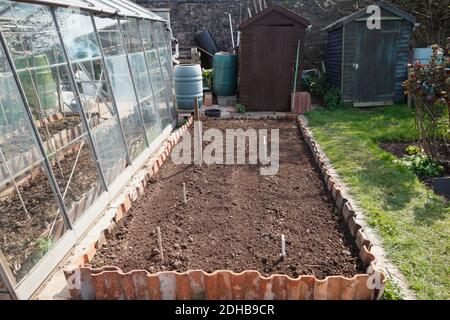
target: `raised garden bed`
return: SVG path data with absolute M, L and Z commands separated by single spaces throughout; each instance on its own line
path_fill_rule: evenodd
M 52 136 L 58 133 L 63 130 L 70 130 L 70 128 L 80 126 L 82 121 L 78 115 L 68 115 L 59 119 L 49 122 L 45 125 L 39 126 L 38 130 L 43 141 L 48 141 L 48 133 Z M 49 130 L 47 134 L 47 129 Z
M 280 128 L 280 172 L 272 177 L 261 176 L 258 165 L 205 165 L 201 166 L 175 165 L 169 159 L 154 178 L 142 199 L 135 205 L 121 226 L 115 229 L 110 242 L 94 257 L 93 266 L 115 265 L 126 271 L 145 269 L 153 272 L 167 270 L 185 271 L 191 269 L 200 269 L 210 272 L 215 270 L 228 269 L 239 272 L 249 269 L 258 271 L 267 276 L 273 273 L 281 273 L 296 277 L 302 274 L 310 274 L 322 278 L 332 275 L 352 276 L 363 270 L 358 254 L 358 250 L 341 217 L 335 214 L 331 195 L 325 190 L 319 174 L 314 167 L 306 146 L 300 139 L 297 125 L 291 121 L 258 120 L 232 121 L 204 121 L 204 128 L 217 128 L 224 132 L 226 128 Z M 165 262 L 160 260 L 156 231 L 156 225 L 161 228 L 164 247 Z M 285 234 L 287 241 L 287 257 L 282 262 L 279 256 L 280 252 L 281 234 Z M 188 203 L 184 205 L 181 195 L 181 187 L 184 181 L 187 185 Z
M 69 259 L 64 270 L 74 299 L 259 299 L 374 299 L 380 296 L 385 278 L 375 268 L 375 257 L 369 252 L 370 242 L 355 219 L 355 213 L 343 195 L 306 130 L 302 128 L 307 143 L 302 139 L 295 121 L 247 120 L 207 121 L 204 127 L 229 128 L 280 128 L 280 172 L 274 177 L 261 177 L 258 165 L 174 166 L 169 159 L 156 175 L 172 144 L 151 164 L 145 165 L 142 183 L 133 182 L 148 188 L 136 187 L 138 197 L 128 194 L 114 205 L 114 223 L 107 219 L 83 242 L 80 254 Z M 164 258 L 161 262 L 155 227 L 161 227 Z M 286 259 L 280 259 L 280 234 L 286 235 Z M 187 184 L 188 202 L 184 204 L 182 198 L 182 182 Z M 380 283 L 374 287 L 370 286 L 374 272 Z M 136 201 L 130 210 L 131 201 Z M 92 236 L 98 239 L 91 243 Z M 308 151 L 313 150 L 314 158 Z M 79 286 L 73 286 L 75 280 Z

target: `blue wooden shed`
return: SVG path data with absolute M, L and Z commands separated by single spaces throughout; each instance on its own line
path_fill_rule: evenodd
M 402 83 L 407 77 L 407 65 L 411 57 L 410 43 L 413 29 L 416 22 L 415 17 L 384 1 L 376 2 L 380 13 L 379 18 L 380 28 L 373 29 L 373 7 L 368 7 L 341 19 L 328 26 L 324 29 L 328 34 L 326 65 L 328 83 L 341 89 L 342 96 L 345 103 L 351 103 L 357 107 L 388 105 L 405 100 L 402 88 Z

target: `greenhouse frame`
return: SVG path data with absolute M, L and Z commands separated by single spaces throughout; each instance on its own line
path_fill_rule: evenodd
M 0 300 L 2 295 L 20 299 L 30 298 L 33 294 L 130 179 L 169 134 L 176 124 L 176 113 L 173 99 L 171 33 L 165 20 L 129 1 L 113 0 L 0 1 L 0 36 L 1 40 L 0 63 L 0 227 Z

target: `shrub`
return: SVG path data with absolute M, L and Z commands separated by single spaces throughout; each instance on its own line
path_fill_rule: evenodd
M 325 97 L 325 106 L 328 108 L 334 109 L 338 109 L 344 107 L 344 105 L 342 102 L 342 97 L 341 93 L 339 89 L 335 87 L 332 87 L 326 92 Z
M 425 64 L 417 62 L 409 66 L 410 70 L 409 80 L 405 82 L 405 88 L 411 93 L 414 98 L 416 110 L 416 126 L 418 133 L 420 145 L 428 156 L 434 161 L 442 164 L 448 163 L 445 154 L 439 150 L 442 143 L 446 147 L 450 131 L 450 57 L 444 55 L 444 50 L 435 44 L 432 48 L 433 53 L 429 63 Z M 450 151 L 447 146 L 448 153 Z
M 442 166 L 435 163 L 426 155 L 421 153 L 416 154 L 408 155 L 400 159 L 395 161 L 395 162 L 404 166 L 420 177 L 435 177 L 440 175 L 444 170 Z
M 315 73 L 314 75 L 310 75 L 308 76 L 309 88 L 312 95 L 322 100 L 323 100 L 328 90 L 330 89 L 328 84 L 326 78 L 325 74 L 319 73 Z
M 202 76 L 206 85 L 211 88 L 212 87 L 213 77 L 213 69 L 203 69 L 202 72 Z

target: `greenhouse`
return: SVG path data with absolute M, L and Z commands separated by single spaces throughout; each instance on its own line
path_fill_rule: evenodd
M 163 19 L 129 1 L 109 0 L 2 1 L 0 3 L 1 70 L 0 77 L 0 194 L 0 243 L 0 294 L 6 292 L 19 299 L 28 299 L 130 178 L 175 126 L 176 114 L 173 102 L 171 32 Z

